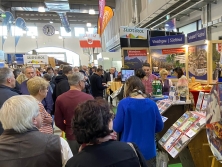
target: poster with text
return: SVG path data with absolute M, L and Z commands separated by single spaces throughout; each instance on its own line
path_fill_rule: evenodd
M 142 68 L 142 65 L 147 62 L 148 57 L 147 54 L 147 50 L 145 49 L 143 50 L 123 50 L 124 58 L 124 68 L 133 69 L 137 69 Z
M 152 49 L 151 52 L 152 65 L 153 69 L 158 69 L 158 71 L 159 71 L 164 68 L 165 69 L 169 71 L 170 71 L 176 67 L 180 67 L 185 70 L 185 48 L 173 48 L 169 49 Z
M 205 43 L 204 45 L 192 46 L 191 45 L 188 49 L 188 65 L 189 77 L 195 77 L 197 79 L 203 80 L 207 80 L 207 46 Z

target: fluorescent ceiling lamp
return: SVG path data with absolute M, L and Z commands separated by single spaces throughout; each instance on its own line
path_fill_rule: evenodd
M 48 22 L 51 24 L 53 24 L 53 21 Z
M 103 57 L 104 60 L 109 60 L 109 58 L 107 57 Z
M 43 7 L 39 7 L 38 10 L 38 12 L 45 12 L 45 8 Z
M 86 25 L 87 27 L 91 27 L 93 25 L 91 23 L 87 23 Z
M 90 9 L 89 12 L 90 15 L 94 15 L 95 14 L 95 10 L 94 9 Z
M 55 34 L 59 34 L 59 30 L 58 32 L 56 29 Z

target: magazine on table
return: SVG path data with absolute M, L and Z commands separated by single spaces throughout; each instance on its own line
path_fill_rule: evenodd
M 209 97 L 209 93 L 205 93 L 204 96 L 201 109 L 202 112 L 206 112 L 208 99 Z
M 167 131 L 159 141 L 159 144 L 174 158 L 178 155 L 181 150 L 187 145 L 192 138 L 193 137 L 201 130 L 206 123 L 206 117 L 202 114 L 198 112 L 194 112 L 188 111 L 182 115 Z
M 160 100 L 156 103 L 158 108 L 160 112 L 160 114 L 162 114 L 171 106 L 173 102 L 172 101 L 168 99 L 163 99 L 165 100 Z

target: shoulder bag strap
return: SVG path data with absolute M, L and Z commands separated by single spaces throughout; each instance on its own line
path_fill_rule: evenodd
M 128 142 L 127 144 L 132 148 L 138 158 L 139 161 L 139 159 L 138 155 L 132 143 Z M 139 163 L 140 167 L 141 167 L 140 160 Z

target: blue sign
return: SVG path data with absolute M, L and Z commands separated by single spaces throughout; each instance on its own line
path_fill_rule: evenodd
M 7 60 L 8 64 L 12 64 L 12 59 L 11 54 L 7 54 Z
M 15 61 L 18 63 L 16 64 L 23 65 L 24 63 L 23 54 L 15 54 Z
M 150 46 L 154 46 L 169 45 L 174 45 L 181 44 L 185 44 L 185 35 L 183 34 L 181 35 L 166 36 L 156 37 L 150 38 Z
M 194 32 L 192 32 L 187 34 L 187 42 L 190 43 L 199 41 L 204 40 L 206 40 L 207 39 L 206 30 L 205 28 Z
M 19 17 L 16 19 L 15 25 L 17 25 L 15 26 L 23 30 L 27 31 L 28 29 L 26 26 L 25 20 L 23 18 Z M 21 36 L 19 35 L 21 34 L 16 34 L 16 31 L 15 33 L 15 47 L 16 47 Z
M 0 68 L 3 68 L 5 66 L 4 62 L 0 62 Z

